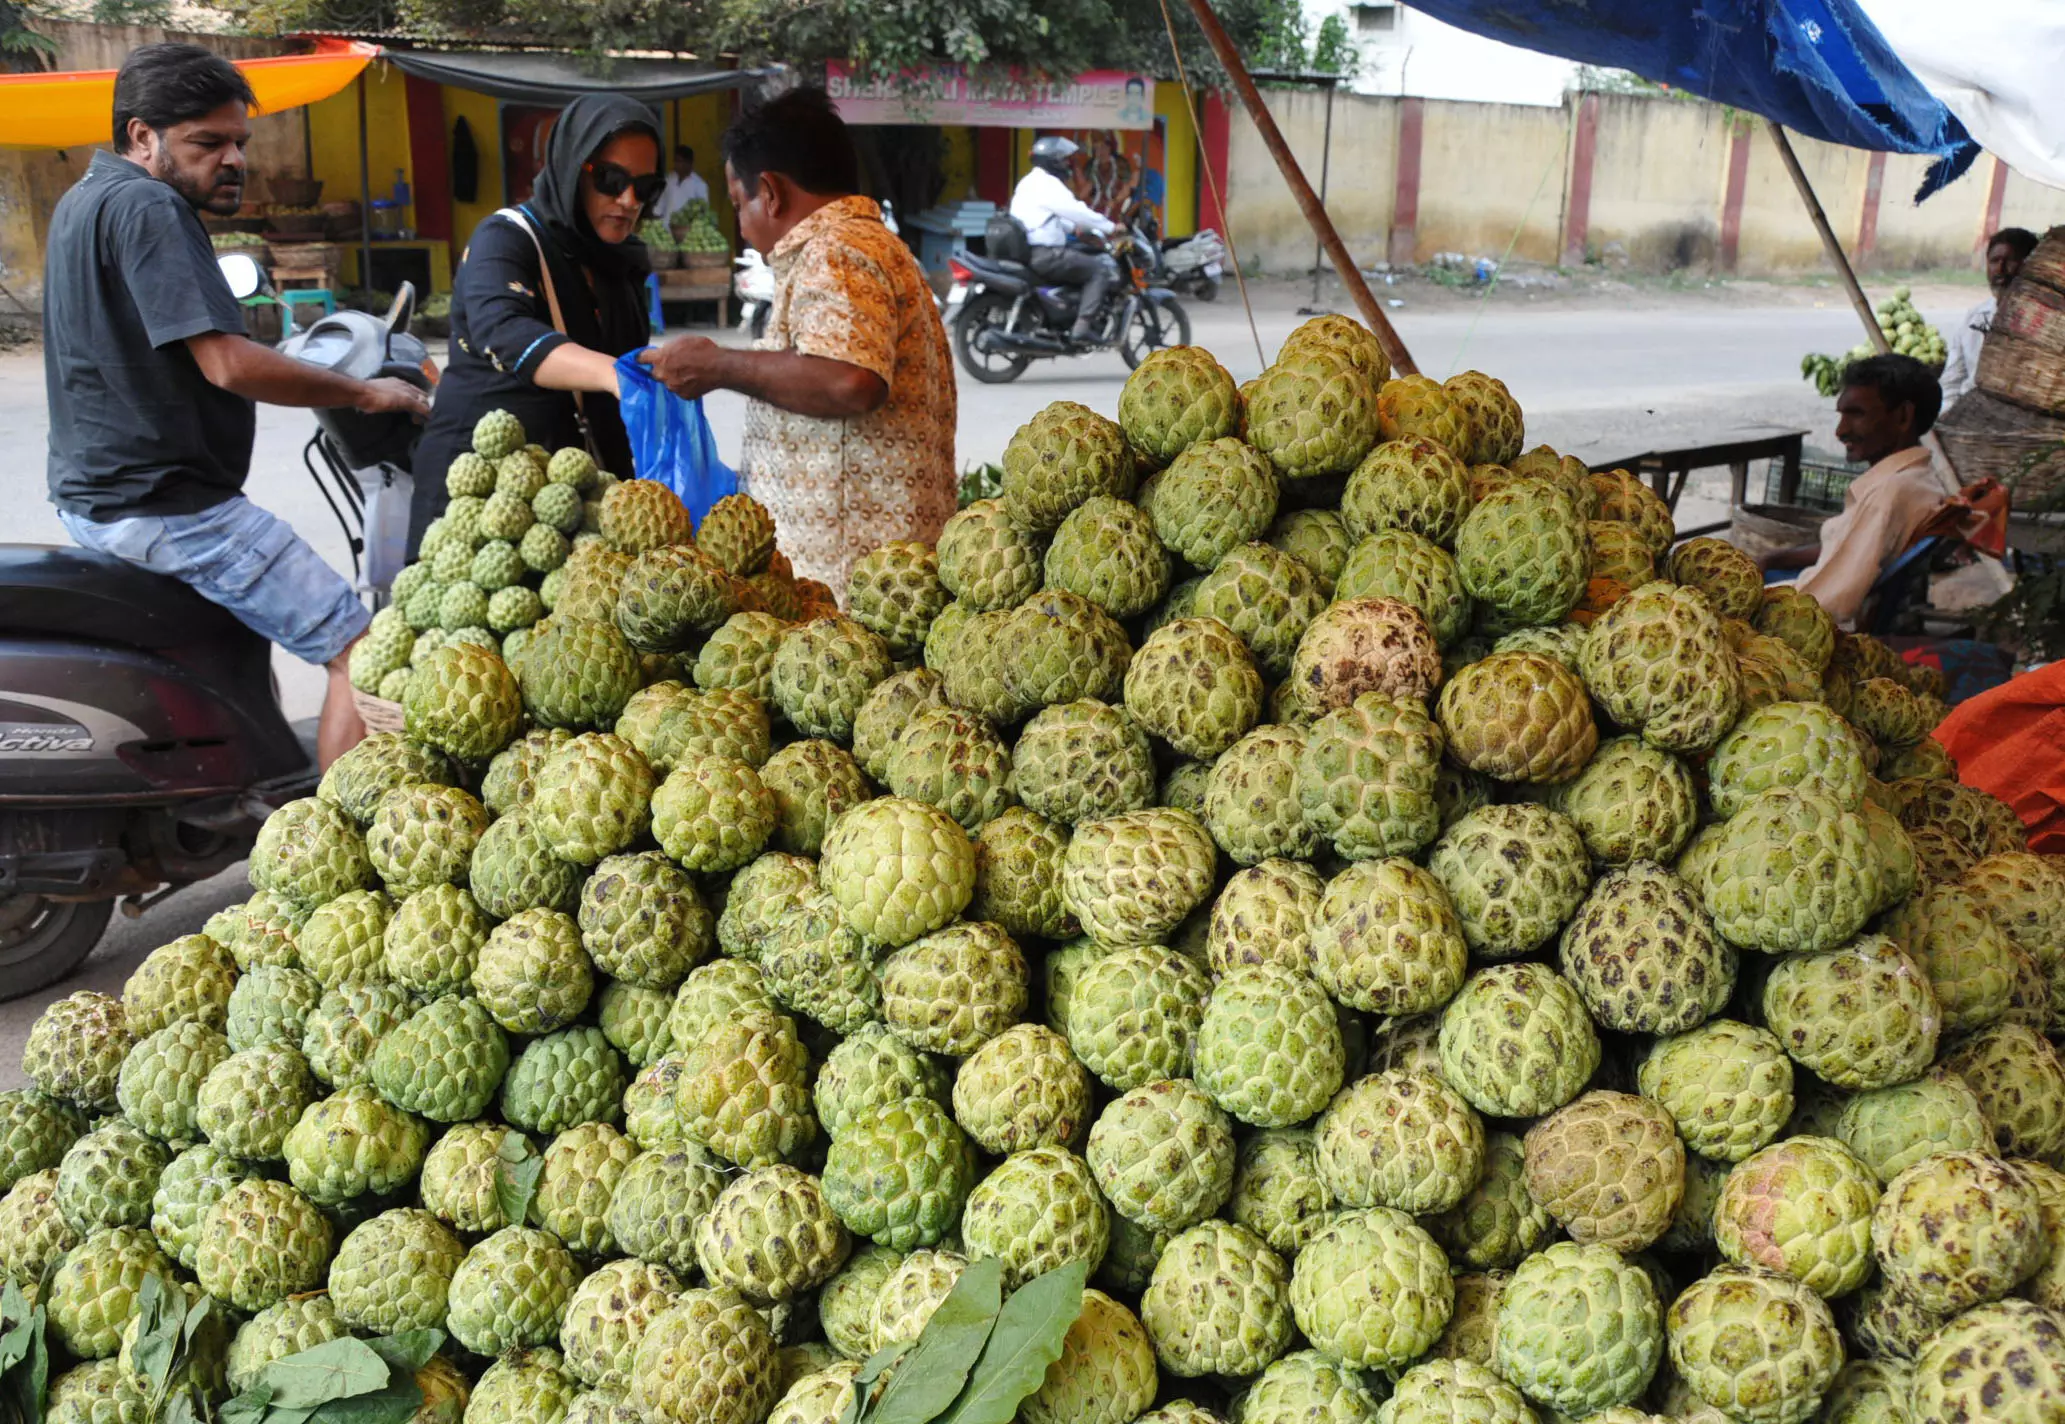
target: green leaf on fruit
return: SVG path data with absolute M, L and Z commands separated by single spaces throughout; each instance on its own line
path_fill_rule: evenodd
M 968 1265 L 921 1332 L 916 1345 L 897 1367 L 875 1405 L 861 1415 L 870 1424 L 930 1424 L 958 1398 L 991 1333 L 1001 1307 L 1001 1264 L 994 1258 L 983 1258 Z
M 507 1225 L 524 1225 L 543 1170 L 543 1159 L 534 1153 L 529 1142 L 520 1134 L 512 1131 L 505 1135 L 498 1148 L 495 1181 L 496 1200 Z
M 1050 1366 L 1060 1357 L 1068 1330 L 1080 1316 L 1088 1264 L 1077 1260 L 1049 1271 L 1020 1288 L 1005 1302 L 964 1390 L 943 1418 L 943 1424 L 1010 1424 L 1023 1400 L 1039 1389 Z
M 898 1341 L 877 1351 L 866 1360 L 851 1384 L 852 1393 L 839 1418 L 838 1424 L 858 1424 L 874 1385 L 887 1372 L 896 1366 L 913 1347 L 913 1341 Z
M 389 1385 L 391 1371 L 387 1360 L 363 1340 L 347 1337 L 332 1340 L 265 1365 L 258 1380 L 270 1389 L 269 1409 L 312 1409 L 332 1402 L 384 1389 Z
M 10 1279 L 0 1291 L 0 1418 L 15 1424 L 42 1424 L 49 1365 L 44 1331 L 45 1311 L 40 1305 L 32 1307 L 18 1285 Z

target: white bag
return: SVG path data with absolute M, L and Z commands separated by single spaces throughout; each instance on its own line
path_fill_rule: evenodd
M 1929 588 L 1929 604 L 1933 609 L 1947 613 L 1961 613 L 1989 606 L 2003 597 L 2013 588 L 2014 580 L 2000 560 L 1986 554 L 1977 554 L 1971 563 L 1931 578 Z

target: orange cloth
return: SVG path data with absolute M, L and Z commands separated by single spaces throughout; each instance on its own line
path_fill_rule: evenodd
M 2065 854 L 2065 659 L 2017 677 L 2004 684 L 1961 703 L 1932 733 L 1957 763 L 1959 780 L 2005 801 L 2029 828 L 2032 849 L 2048 854 Z
M 0 75 L 0 149 L 88 148 L 110 143 L 115 70 Z M 316 102 L 344 89 L 380 51 L 378 45 L 321 37 L 311 53 L 235 61 L 257 94 L 259 114 L 270 114 Z

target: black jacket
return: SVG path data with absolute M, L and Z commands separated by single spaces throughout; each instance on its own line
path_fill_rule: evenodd
M 551 267 L 568 333 L 554 330 L 532 238 L 516 223 L 498 215 L 484 220 L 475 232 L 453 281 L 449 356 L 431 416 L 414 458 L 415 487 L 410 534 L 412 556 L 428 523 L 445 508 L 444 475 L 452 460 L 470 447 L 473 427 L 482 416 L 497 408 L 515 413 L 532 441 L 550 450 L 581 445 L 574 395 L 534 385 L 536 368 L 549 352 L 565 341 L 620 356 L 650 343 L 644 280 L 633 272 L 590 276 L 570 258 L 546 225 L 533 221 Z M 614 397 L 591 394 L 582 397 L 598 457 L 604 469 L 627 478 L 633 473 L 628 439 Z

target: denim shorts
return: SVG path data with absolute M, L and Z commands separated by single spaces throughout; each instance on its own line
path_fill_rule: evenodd
M 60 510 L 60 520 L 80 545 L 184 582 L 208 599 L 228 609 L 244 624 L 305 662 L 322 667 L 343 653 L 369 626 L 370 614 L 349 583 L 285 522 L 239 495 L 202 511 L 187 515 L 133 517 L 100 523 Z

